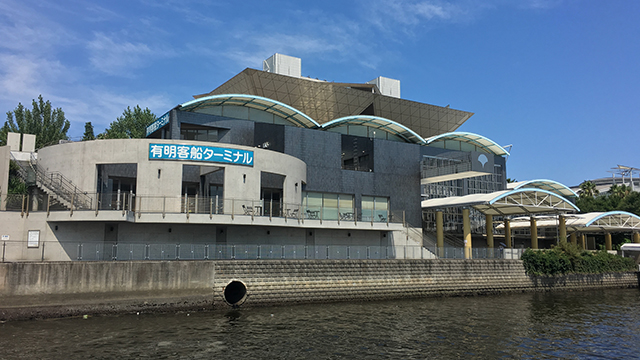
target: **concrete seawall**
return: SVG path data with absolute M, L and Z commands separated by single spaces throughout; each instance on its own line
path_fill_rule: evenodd
M 264 260 L 226 260 L 222 261 L 164 261 L 10 263 L 0 264 L 0 320 L 82 315 L 86 314 L 226 308 L 223 298 L 223 288 L 232 280 L 239 280 L 246 284 L 248 298 L 243 307 L 315 302 L 379 300 L 418 297 L 468 295 L 532 291 L 575 290 L 614 287 L 638 287 L 638 274 L 634 272 L 596 275 L 570 275 L 552 278 L 527 276 L 520 260 Z

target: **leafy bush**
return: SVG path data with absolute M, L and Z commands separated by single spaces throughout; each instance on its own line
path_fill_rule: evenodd
M 591 274 L 632 271 L 635 269 L 635 262 L 630 258 L 624 258 L 604 251 L 590 252 L 579 249 L 578 246 L 568 243 L 561 243 L 561 244 L 548 250 L 534 250 L 528 249 L 523 253 L 522 258 L 526 272 L 531 275 L 554 275 L 575 273 L 586 274 Z

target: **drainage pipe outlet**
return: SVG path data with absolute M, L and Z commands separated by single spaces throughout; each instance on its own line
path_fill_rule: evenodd
M 247 297 L 247 288 L 243 281 L 237 280 L 231 280 L 223 289 L 223 298 L 226 303 L 232 307 L 238 307 L 246 301 Z

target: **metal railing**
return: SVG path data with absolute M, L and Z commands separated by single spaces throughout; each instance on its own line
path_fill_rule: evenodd
M 66 258 L 72 261 L 117 261 L 150 260 L 265 260 L 273 259 L 310 260 L 330 259 L 335 260 L 396 259 L 428 259 L 433 257 L 423 247 L 410 245 L 388 246 L 326 245 L 277 245 L 239 244 L 171 243 L 116 243 L 94 242 L 59 242 L 43 241 L 32 247 L 27 247 L 27 242 L 17 241 L 1 241 L 1 262 L 42 261 L 59 261 Z M 477 248 L 472 250 L 472 259 L 519 259 L 523 249 L 497 249 Z M 453 259 L 464 259 L 464 248 L 441 248 L 435 250 L 441 254 L 440 258 Z M 26 257 L 24 252 L 30 252 L 30 256 Z
M 25 182 L 29 186 L 35 185 L 45 192 L 54 197 L 63 205 L 68 208 L 85 209 L 90 209 L 93 207 L 92 198 L 88 196 L 86 192 L 80 191 L 74 183 L 59 172 L 48 172 L 39 165 L 35 157 L 32 153 L 29 162 L 16 160 L 11 154 L 12 158 L 19 167 L 18 174 Z
M 205 214 L 211 217 L 221 215 L 231 216 L 232 221 L 236 216 L 247 216 L 253 219 L 260 217 L 292 219 L 302 222 L 306 220 L 333 221 L 340 223 L 400 223 L 405 224 L 405 211 L 378 210 L 357 208 L 345 208 L 321 206 L 317 207 L 305 206 L 298 203 L 289 203 L 260 200 L 234 199 L 218 197 L 203 197 L 186 195 L 180 196 L 155 196 L 137 195 L 131 192 L 106 192 L 104 193 L 81 193 L 84 197 L 89 198 L 92 207 L 88 208 L 75 203 L 70 207 L 51 194 L 41 195 L 4 194 L 0 200 L 6 203 L 6 211 L 20 211 L 24 213 L 39 211 L 53 212 L 58 211 L 93 211 L 97 214 L 101 211 L 113 211 L 132 212 L 138 217 L 147 214 L 184 214 L 188 217 L 194 214 Z

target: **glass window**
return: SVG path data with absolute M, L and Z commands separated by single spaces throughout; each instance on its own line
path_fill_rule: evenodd
M 388 217 L 388 198 L 384 197 L 362 196 L 362 221 L 377 221 L 386 222 Z
M 374 211 L 374 197 L 370 196 L 362 196 L 361 202 L 362 208 L 362 221 L 371 221 L 373 217 Z
M 469 152 L 474 151 L 476 151 L 476 146 L 472 144 L 464 142 L 460 142 L 460 150 L 463 151 Z
M 279 116 L 275 115 L 273 115 L 273 122 L 274 124 L 285 125 L 290 125 L 292 124 L 291 121 L 286 120 L 283 118 Z
M 324 193 L 323 196 L 323 214 L 322 219 L 327 220 L 338 220 L 338 194 L 332 194 Z
M 232 118 L 243 119 L 247 119 L 249 118 L 249 114 L 248 110 L 249 108 L 241 106 L 223 106 L 223 110 L 222 112 L 223 116 Z
M 272 123 L 274 122 L 274 115 L 265 111 L 253 108 L 249 108 L 249 119 L 253 121 L 259 122 Z
M 338 220 L 339 217 L 342 220 L 353 220 L 353 200 L 354 196 L 349 194 L 324 193 L 312 192 L 303 192 L 303 212 L 307 218 L 313 219 L 334 220 Z
M 358 125 L 349 125 L 349 135 L 365 137 L 368 137 L 368 128 L 364 126 Z

